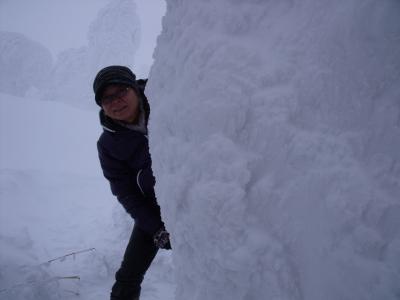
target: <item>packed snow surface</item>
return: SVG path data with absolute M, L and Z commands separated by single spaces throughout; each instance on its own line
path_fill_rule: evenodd
M 108 299 L 115 273 L 119 265 L 133 226 L 133 221 L 111 194 L 108 184 L 102 175 L 97 156 L 96 142 L 101 130 L 97 113 L 79 109 L 57 102 L 42 101 L 32 98 L 22 98 L 0 93 L 0 276 L 0 300 L 64 300 L 83 299 L 87 300 Z M 164 251 L 160 251 L 143 284 L 143 298 L 148 300 L 171 299 L 174 289 L 171 274 L 170 254 Z
M 167 0 L 167 13 L 163 20 L 163 31 L 159 37 L 147 90 L 152 106 L 150 125 L 150 145 L 157 182 L 156 187 L 166 225 L 172 236 L 174 269 L 177 285 L 176 300 L 216 299 L 335 300 L 355 299 L 394 300 L 400 297 L 400 2 L 392 0 L 377 1 L 371 0 L 240 1 L 236 0 L 208 1 L 189 1 Z

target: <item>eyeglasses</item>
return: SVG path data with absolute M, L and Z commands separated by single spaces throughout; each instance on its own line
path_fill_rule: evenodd
M 102 105 L 106 105 L 110 104 L 117 99 L 118 99 L 122 98 L 126 96 L 130 88 L 129 87 L 125 87 L 123 88 L 122 88 L 116 92 L 112 94 L 101 98 L 101 103 Z

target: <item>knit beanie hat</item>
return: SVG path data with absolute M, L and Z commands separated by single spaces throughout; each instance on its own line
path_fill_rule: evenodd
M 127 67 L 123 66 L 114 65 L 110 66 L 104 68 L 99 71 L 94 80 L 93 84 L 93 88 L 95 95 L 95 100 L 98 105 L 101 106 L 101 96 L 104 90 L 108 85 L 113 84 L 121 84 L 133 87 L 135 89 L 137 89 L 136 78 L 135 74 Z

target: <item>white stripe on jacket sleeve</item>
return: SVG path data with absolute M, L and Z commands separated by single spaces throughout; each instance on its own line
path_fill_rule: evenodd
M 139 178 L 141 173 L 142 173 L 142 169 L 140 169 L 137 174 L 137 179 L 136 177 L 137 181 L 137 184 L 142 194 L 144 195 L 143 189 L 142 188 L 140 184 Z

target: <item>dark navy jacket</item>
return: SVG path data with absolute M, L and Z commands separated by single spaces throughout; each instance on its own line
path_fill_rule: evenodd
M 115 122 L 104 114 L 103 109 L 100 112 L 100 121 L 104 129 L 98 141 L 97 145 L 100 161 L 104 176 L 109 180 L 112 192 L 130 215 L 135 219 L 135 225 L 152 235 L 163 226 L 160 214 L 160 208 L 157 202 L 154 190 L 155 179 L 153 175 L 151 157 L 149 152 L 148 139 L 146 135 L 140 132 L 125 127 Z M 146 128 L 150 112 L 150 108 L 144 92 L 146 81 L 140 79 L 138 82 L 140 95 L 143 101 Z

